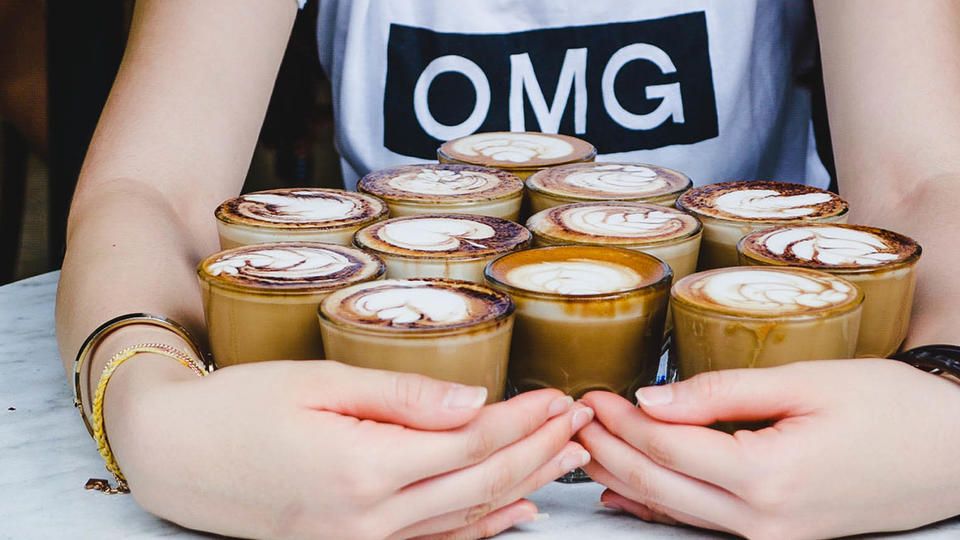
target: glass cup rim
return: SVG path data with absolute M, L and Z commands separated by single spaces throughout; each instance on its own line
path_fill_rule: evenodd
M 605 237 L 598 236 L 597 242 L 581 242 L 569 241 L 563 238 L 534 230 L 529 225 L 533 217 L 543 212 L 548 212 L 558 207 L 550 207 L 529 217 L 524 227 L 535 237 L 539 237 L 551 241 L 555 245 L 576 245 L 599 246 L 649 248 L 662 247 L 677 244 L 695 238 L 703 233 L 703 225 L 699 218 L 683 211 L 668 207 L 664 208 L 683 212 L 693 217 L 697 226 L 685 234 L 651 242 L 631 242 L 632 238 L 615 236 Z M 583 201 L 601 203 L 635 202 L 654 205 L 654 203 L 647 203 L 640 201 L 619 201 Z M 602 242 L 603 238 L 623 239 L 623 242 Z
M 356 192 L 331 188 L 301 187 L 303 188 L 284 188 L 269 190 L 264 190 L 241 194 L 224 201 L 214 210 L 214 216 L 222 225 L 255 231 L 281 231 L 285 234 L 304 232 L 314 232 L 333 231 L 361 226 L 381 220 L 389 215 L 389 208 L 383 199 L 373 194 Z M 224 212 L 224 206 L 229 202 L 247 195 L 267 192 L 284 191 L 303 190 L 329 192 L 344 193 L 372 198 L 381 204 L 382 208 L 378 213 L 357 218 L 333 225 L 326 225 L 315 222 L 304 224 L 275 222 L 256 220 L 246 221 Z
M 567 302 L 589 302 L 616 299 L 636 295 L 670 286 L 673 279 L 673 270 L 668 264 L 658 257 L 645 253 L 620 247 L 577 244 L 567 244 L 539 247 L 511 252 L 503 254 L 490 261 L 484 268 L 484 278 L 493 288 L 505 292 L 509 295 Z M 502 259 L 522 252 L 556 250 L 567 250 L 565 249 L 613 250 L 647 258 L 651 258 L 659 264 L 664 272 L 660 278 L 653 282 L 639 286 L 611 292 L 575 295 L 538 291 L 522 288 L 503 282 L 492 275 L 491 268 Z
M 841 280 L 852 287 L 857 293 L 854 299 L 840 305 L 821 308 L 816 311 L 791 314 L 775 313 L 768 314 L 758 313 L 743 313 L 729 308 L 704 306 L 677 295 L 675 285 L 670 288 L 669 301 L 671 305 L 675 303 L 692 310 L 708 313 L 712 316 L 718 316 L 730 319 L 741 320 L 769 321 L 773 319 L 781 319 L 795 321 L 825 319 L 843 315 L 862 307 L 865 296 L 861 287 L 855 283 L 847 279 L 814 269 L 794 266 L 749 266 L 747 267 L 728 267 L 700 272 L 685 277 L 685 278 L 708 272 L 722 271 L 731 268 L 748 268 L 753 269 L 764 268 L 789 269 L 825 274 L 832 278 Z

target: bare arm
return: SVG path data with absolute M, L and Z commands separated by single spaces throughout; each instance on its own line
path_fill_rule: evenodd
M 912 325 L 906 348 L 928 343 L 957 343 L 960 339 L 960 285 L 955 275 L 960 265 L 960 224 L 953 217 L 960 194 L 960 36 L 960 2 L 948 0 L 927 0 L 920 2 L 862 0 L 816 1 L 817 18 L 823 54 L 824 76 L 841 192 L 855 210 L 850 221 L 884 227 L 912 236 L 923 245 Z

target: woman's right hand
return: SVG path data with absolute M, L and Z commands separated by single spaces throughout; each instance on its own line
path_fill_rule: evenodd
M 494 534 L 535 517 L 537 508 L 522 497 L 588 461 L 590 455 L 570 437 L 591 420 L 594 412 L 552 389 L 532 392 L 482 408 L 486 390 L 405 374 L 356 368 L 329 361 L 271 362 L 230 367 L 203 378 L 189 378 L 189 372 L 166 358 L 143 355 L 119 370 L 110 384 L 104 411 L 111 446 L 137 500 L 148 511 L 188 527 L 243 537 L 294 538 L 402 538 L 434 535 L 446 538 L 476 538 Z

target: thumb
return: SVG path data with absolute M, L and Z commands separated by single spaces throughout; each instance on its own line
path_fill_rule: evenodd
M 309 392 L 313 400 L 309 407 L 369 420 L 397 424 L 417 429 L 436 430 L 452 429 L 464 425 L 476 416 L 487 399 L 487 388 L 465 385 L 433 379 L 422 375 L 353 367 L 335 362 L 324 361 L 320 376 L 323 380 L 323 392 Z
M 636 394 L 639 406 L 650 416 L 667 422 L 701 425 L 708 425 L 720 421 L 748 421 L 777 420 L 810 412 L 814 381 L 807 375 L 807 371 L 796 364 L 772 368 L 721 370 L 701 373 L 687 380 L 667 385 L 643 387 Z

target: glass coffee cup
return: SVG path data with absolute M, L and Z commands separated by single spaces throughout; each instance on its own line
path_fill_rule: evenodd
M 392 217 L 427 214 L 450 213 L 484 215 L 516 221 L 520 211 L 523 195 L 523 182 L 515 176 L 500 170 L 470 165 L 442 164 L 421 164 L 395 167 L 374 171 L 361 178 L 358 184 L 358 191 L 375 196 L 385 201 Z
M 374 256 L 353 247 L 305 242 L 287 242 L 244 246 L 219 252 L 208 257 L 199 264 L 197 270 L 200 281 L 211 351 L 218 367 L 251 362 L 276 360 L 321 359 L 324 351 L 319 330 L 316 326 L 316 311 L 322 299 L 335 290 L 354 283 L 380 279 L 386 271 L 383 263 Z
M 834 224 L 802 224 L 785 226 L 753 233 L 743 238 L 738 247 L 742 264 L 770 266 L 799 266 L 823 271 L 846 279 L 856 284 L 864 293 L 863 310 L 856 353 L 857 357 L 888 357 L 899 349 L 906 336 L 909 325 L 921 248 L 913 239 L 892 231 L 866 226 Z
M 504 253 L 528 247 L 531 242 L 531 234 L 526 228 L 512 221 L 486 216 L 454 214 L 438 214 L 393 218 L 374 224 L 357 232 L 354 242 L 356 246 L 373 253 L 383 260 L 387 268 L 387 278 L 441 277 L 467 280 L 483 284 L 483 270 L 489 261 Z
M 677 198 L 691 187 L 692 182 L 686 175 L 671 169 L 651 165 L 631 163 L 595 162 L 565 165 L 542 170 L 527 178 L 526 184 L 531 213 L 536 213 L 548 208 L 573 203 L 595 201 L 634 201 L 673 207 Z
M 825 223 L 846 223 L 848 208 L 847 203 L 837 195 L 828 191 L 801 184 L 767 181 L 737 181 L 712 184 L 691 189 L 677 199 L 677 208 L 694 214 L 703 224 L 703 233 L 698 268 L 704 270 L 739 265 L 736 247 L 741 238 L 752 232 L 787 224 L 812 222 Z
M 333 292 L 319 305 L 320 325 L 327 354 L 331 358 L 354 366 L 417 373 L 438 379 L 488 388 L 487 403 L 503 399 L 515 305 L 508 296 L 472 282 L 442 279 L 416 279 L 412 280 L 387 280 L 358 284 Z
M 485 274 L 489 286 L 511 295 L 517 306 L 517 316 L 510 356 L 509 380 L 513 390 L 519 392 L 548 387 L 557 388 L 577 399 L 591 390 L 606 390 L 628 397 L 637 387 L 653 382 L 658 368 L 668 293 L 672 275 L 669 267 L 657 258 L 635 251 L 617 248 L 590 246 L 555 246 L 515 252 L 500 257 L 488 265 Z
M 588 142 L 571 136 L 530 132 L 508 132 L 477 133 L 443 143 L 438 150 L 438 159 L 440 163 L 454 163 L 467 164 L 504 170 L 524 180 L 536 172 L 545 168 L 579 162 L 593 162 L 596 156 L 596 148 Z
M 215 210 L 221 249 L 226 249 L 246 245 L 288 241 L 329 243 L 350 246 L 356 230 L 388 217 L 388 206 L 377 197 L 335 189 L 313 188 L 288 188 L 248 193 L 225 201 Z
M 672 288 L 670 302 L 675 323 L 671 352 L 680 379 L 687 379 L 702 372 L 726 369 L 771 367 L 797 361 L 851 358 L 856 350 L 863 295 L 856 285 L 842 278 L 814 270 L 789 267 L 728 267 L 693 274 L 676 282 Z
M 657 205 L 635 202 L 608 201 L 570 204 L 549 208 L 535 214 L 527 221 L 527 225 L 534 237 L 534 246 L 563 245 L 590 245 L 619 247 L 640 251 L 659 258 L 670 266 L 675 281 L 696 271 L 701 237 L 701 224 L 694 216 L 678 210 Z M 668 310 L 665 326 L 667 334 L 672 327 L 672 321 Z

